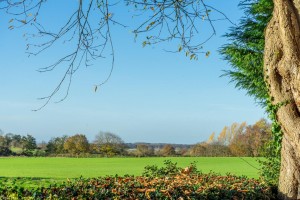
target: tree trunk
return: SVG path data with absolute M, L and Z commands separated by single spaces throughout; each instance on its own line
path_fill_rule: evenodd
M 300 199 L 300 30 L 299 26 L 300 0 L 274 0 L 274 7 L 273 16 L 266 30 L 265 37 L 265 56 L 264 61 L 265 79 L 269 87 L 269 92 L 274 104 L 288 101 L 288 105 L 280 107 L 277 113 L 277 118 L 281 125 L 283 133 L 281 157 L 281 168 L 279 182 L 279 197 L 282 199 Z

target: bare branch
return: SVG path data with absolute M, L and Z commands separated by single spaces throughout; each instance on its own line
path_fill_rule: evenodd
M 124 3 L 128 6 L 134 6 L 134 10 L 133 17 L 139 16 L 140 23 L 133 31 L 136 37 L 142 34 L 146 34 L 146 39 L 143 43 L 143 46 L 170 41 L 176 42 L 180 47 L 173 52 L 184 51 L 186 55 L 192 59 L 198 59 L 198 54 L 205 53 L 208 57 L 209 53 L 203 50 L 203 45 L 217 33 L 212 22 L 223 19 L 230 21 L 225 14 L 214 8 L 204 3 L 204 0 L 118 0 L 114 3 L 109 3 L 108 0 L 87 0 L 89 1 L 78 0 L 78 7 L 69 17 L 63 25 L 56 31 L 49 31 L 44 25 L 39 22 L 39 13 L 47 0 L 0 0 L 0 11 L 4 11 L 13 17 L 10 21 L 11 25 L 9 29 L 19 28 L 28 25 L 32 26 L 36 30 L 36 34 L 25 34 L 29 41 L 35 40 L 35 42 L 27 44 L 27 54 L 37 56 L 57 44 L 69 45 L 71 50 L 53 63 L 47 66 L 39 68 L 37 72 L 49 72 L 54 70 L 59 67 L 64 67 L 64 72 L 60 80 L 50 95 L 40 98 L 45 103 L 35 111 L 39 110 L 46 106 L 52 99 L 60 91 L 63 86 L 66 86 L 65 94 L 57 102 L 65 100 L 69 93 L 72 84 L 73 76 L 81 66 L 90 66 L 93 61 L 100 58 L 105 58 L 104 54 L 108 52 L 111 59 L 111 67 L 106 79 L 95 86 L 95 91 L 109 80 L 114 70 L 115 55 L 113 41 L 111 31 L 111 25 L 117 25 L 127 29 L 127 26 L 115 20 L 111 11 L 112 7 Z M 211 18 L 211 12 L 219 14 L 220 18 Z M 98 20 L 90 20 L 95 17 Z
M 169 41 L 176 41 L 179 45 L 178 50 L 168 52 L 176 52 L 185 51 L 186 55 L 193 59 L 197 59 L 200 53 L 208 53 L 203 50 L 203 45 L 209 41 L 216 33 L 213 23 L 214 21 L 224 19 L 230 21 L 222 12 L 204 3 L 203 0 L 198 1 L 194 0 L 125 0 L 128 5 L 134 6 L 136 12 L 134 16 L 143 16 L 146 18 L 134 31 L 135 35 L 143 34 L 147 34 L 146 39 L 143 43 L 143 46 Z M 212 19 L 210 13 L 214 11 L 222 16 L 222 18 Z M 202 33 L 203 37 L 200 37 Z

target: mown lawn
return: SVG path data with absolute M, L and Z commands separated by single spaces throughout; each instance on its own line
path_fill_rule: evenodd
M 256 158 L 210 157 L 177 157 L 167 158 L 163 157 L 155 158 L 47 158 L 28 158 L 10 157 L 8 158 L 0 158 L 0 177 L 29 177 L 42 178 L 59 179 L 74 178 L 82 176 L 85 177 L 96 177 L 116 174 L 121 175 L 129 174 L 130 175 L 140 175 L 146 165 L 154 165 L 163 166 L 163 161 L 168 159 L 173 162 L 177 162 L 179 167 L 184 167 L 195 161 L 198 169 L 205 173 L 212 171 L 224 175 L 227 173 L 231 173 L 235 175 L 244 175 L 250 178 L 259 178 L 258 171 L 259 165 Z

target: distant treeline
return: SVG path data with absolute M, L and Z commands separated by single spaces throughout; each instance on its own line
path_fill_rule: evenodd
M 261 119 L 253 125 L 248 125 L 244 122 L 240 124 L 235 122 L 230 127 L 225 126 L 219 134 L 212 133 L 208 140 L 194 145 L 154 143 L 125 143 L 118 135 L 107 132 L 99 132 L 95 137 L 94 142 L 89 142 L 84 134 L 78 134 L 71 136 L 54 137 L 50 141 L 46 142 L 37 143 L 35 138 L 31 135 L 21 136 L 21 135 L 9 133 L 0 135 L 0 156 L 48 156 L 93 157 L 133 156 L 139 157 L 154 156 L 263 156 L 267 153 L 265 149 L 271 139 L 271 125 L 265 119 Z

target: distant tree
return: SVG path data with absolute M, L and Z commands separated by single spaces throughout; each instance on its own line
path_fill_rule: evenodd
M 175 149 L 172 145 L 168 144 L 166 144 L 166 146 L 165 144 L 161 150 L 160 148 L 159 155 L 164 156 L 172 156 L 176 155 Z
M 13 134 L 11 137 L 10 147 L 15 147 L 22 148 L 22 144 L 23 146 L 22 141 L 22 136 L 17 134 Z
M 239 134 L 241 135 L 236 135 L 230 145 L 229 143 L 229 148 L 231 152 L 234 156 L 253 156 L 251 149 L 250 143 L 251 139 L 251 138 L 249 134 Z
M 23 136 L 11 133 L 8 133 L 3 136 L 5 140 L 6 145 L 5 143 L 5 145 L 10 148 L 17 147 L 22 148 L 23 144 L 22 137 Z
M 227 143 L 226 138 L 227 140 L 227 135 L 229 131 L 227 130 L 229 129 L 226 125 L 222 130 L 218 136 L 217 140 L 219 144 L 225 145 Z
M 5 141 L 4 139 L 5 143 L 4 145 L 7 147 L 10 147 L 11 141 L 12 143 L 12 139 L 14 135 L 15 134 L 9 133 L 8 133 L 4 135 Z
M 154 148 L 148 145 L 144 144 L 138 144 L 136 150 L 136 154 L 138 157 L 153 156 L 154 154 Z
M 272 140 L 271 131 L 271 125 L 266 119 L 261 119 L 253 125 L 246 125 L 246 122 L 240 123 L 234 123 L 229 126 L 225 126 L 220 133 L 217 138 L 217 140 L 214 140 L 214 133 L 210 135 L 208 141 L 203 143 L 197 144 L 190 148 L 189 154 L 193 156 L 232 156 L 230 155 L 239 156 L 263 156 L 265 151 L 265 146 Z
M 11 149 L 16 147 L 20 149 L 18 150 L 16 150 L 20 153 L 22 153 L 23 149 L 23 145 L 22 136 L 13 134 L 11 133 L 7 133 L 9 134 L 1 135 L 0 136 L 0 147 L 5 147 L 11 150 Z
M 70 153 L 76 155 L 78 155 L 84 153 L 88 153 L 89 151 L 89 144 L 87 139 L 85 135 L 81 134 L 77 134 L 73 136 L 67 138 L 64 144 L 64 149 Z
M 255 125 L 250 125 L 246 127 L 245 131 L 243 133 L 236 136 L 229 146 L 229 147 L 234 155 L 241 156 L 263 156 L 265 147 L 267 143 L 268 143 L 272 140 L 271 125 L 266 119 L 261 119 L 254 124 Z
M 23 151 L 25 152 L 29 152 L 34 150 L 37 149 L 36 139 L 31 135 L 27 134 L 27 136 L 23 136 L 22 139 L 22 143 Z
M 189 151 L 190 156 L 206 156 L 207 154 L 207 146 L 210 144 L 204 143 L 201 143 L 197 144 L 191 147 Z
M 262 119 L 258 121 L 254 124 L 255 125 L 250 126 L 249 125 L 245 131 L 245 134 L 251 136 L 250 146 L 253 156 L 265 156 L 265 152 L 266 144 L 272 141 L 272 136 L 271 125 L 266 119 Z
M 56 154 L 56 155 L 65 153 L 66 152 L 64 148 L 64 144 L 68 136 L 65 135 L 61 137 L 56 137 L 51 139 L 47 144 L 46 146 L 46 150 L 45 150 L 47 155 L 51 155 Z
M 233 139 L 229 145 L 229 147 L 233 155 L 238 156 L 262 156 L 263 154 L 264 148 L 268 142 L 272 140 L 271 129 L 271 124 L 266 121 L 268 120 L 262 119 L 258 121 L 253 125 L 249 125 L 245 127 L 244 131 L 240 132 L 239 133 L 235 135 Z
M 98 144 L 123 144 L 124 142 L 121 138 L 121 137 L 113 133 L 107 132 L 100 132 L 96 135 L 95 139 L 95 143 Z
M 209 137 L 209 139 L 205 142 L 209 144 L 211 143 L 214 143 L 215 141 L 215 132 L 213 132 Z
M 124 151 L 125 147 L 124 142 L 118 135 L 108 132 L 100 132 L 96 135 L 95 139 L 94 144 L 96 144 L 97 151 L 105 156 L 109 157 L 111 156 L 120 155 L 124 154 Z
M 225 126 L 220 133 L 218 137 L 217 141 L 219 145 L 223 145 L 228 146 L 232 141 L 235 137 L 237 135 L 241 135 L 246 127 L 246 122 L 244 122 L 240 124 L 235 122 L 229 127 Z

